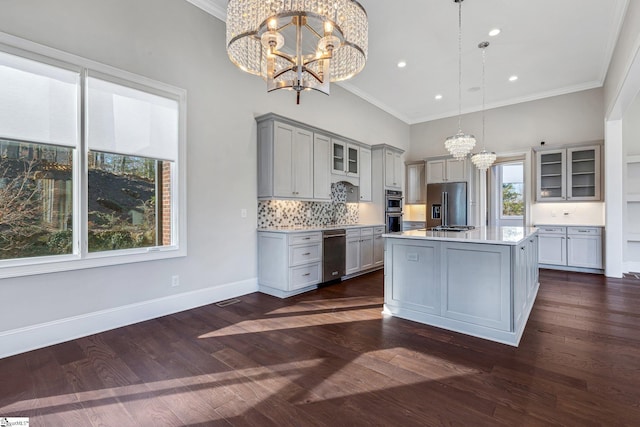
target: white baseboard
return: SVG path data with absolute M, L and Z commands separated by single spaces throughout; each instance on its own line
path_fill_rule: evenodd
M 624 272 L 629 273 L 633 272 L 636 273 L 640 272 L 640 262 L 635 262 L 629 261 L 624 263 L 623 270 Z
M 0 359 L 14 355 L 90 335 L 183 311 L 252 293 L 258 291 L 257 278 L 240 281 L 160 298 L 72 317 L 3 332 L 0 332 Z

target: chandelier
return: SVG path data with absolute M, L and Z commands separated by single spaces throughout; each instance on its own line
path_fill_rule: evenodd
M 266 80 L 268 92 L 283 88 L 296 91 L 296 98 L 299 105 L 301 91 L 313 89 L 329 95 L 329 82 L 348 80 L 364 68 L 368 52 L 368 25 L 366 11 L 357 1 L 347 0 L 229 0 L 227 10 L 226 42 L 228 56 L 234 64 L 244 71 L 261 76 Z
M 488 152 L 484 147 L 481 152 L 474 154 L 471 158 L 472 161 L 477 168 L 482 171 L 486 171 L 496 160 L 496 154 L 493 152 Z M 482 51 L 482 143 L 485 144 L 485 67 L 486 48 L 489 46 L 489 42 L 480 42 L 478 46 Z
M 462 103 L 462 9 L 461 5 L 463 0 L 455 0 L 453 1 L 459 5 L 458 18 L 458 66 L 458 75 L 459 91 L 458 102 L 459 106 L 458 115 L 458 132 L 453 136 L 447 138 L 445 142 L 445 147 L 454 158 L 460 160 L 465 158 L 471 151 L 475 145 L 476 141 L 475 137 L 469 134 L 465 134 L 461 129 Z

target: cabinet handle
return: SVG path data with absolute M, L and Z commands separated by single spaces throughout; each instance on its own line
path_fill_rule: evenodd
M 303 238 L 303 240 L 311 240 L 311 238 L 310 237 L 307 237 Z
M 306 253 L 304 253 L 303 256 L 308 256 L 312 254 L 308 252 Z
M 307 273 L 303 275 L 303 277 L 310 276 L 310 273 Z
M 523 247 L 519 248 L 523 251 L 525 250 L 525 247 Z

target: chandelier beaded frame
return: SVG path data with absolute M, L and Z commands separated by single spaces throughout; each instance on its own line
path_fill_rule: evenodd
M 329 95 L 329 83 L 348 79 L 359 73 L 365 66 L 368 53 L 368 24 L 366 10 L 355 0 L 229 0 L 227 10 L 226 42 L 228 55 L 231 61 L 243 71 L 263 77 L 267 82 L 267 90 L 288 89 L 296 91 L 298 102 L 301 91 L 313 89 Z

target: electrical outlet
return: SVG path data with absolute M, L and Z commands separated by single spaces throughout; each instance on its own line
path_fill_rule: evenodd
M 280 210 L 277 210 L 276 213 L 276 218 L 281 218 L 282 215 Z
M 179 276 L 177 275 L 175 275 L 171 277 L 171 287 L 175 287 L 180 286 Z
M 241 208 L 240 214 L 241 218 L 247 218 L 247 209 L 243 208 L 242 210 Z

